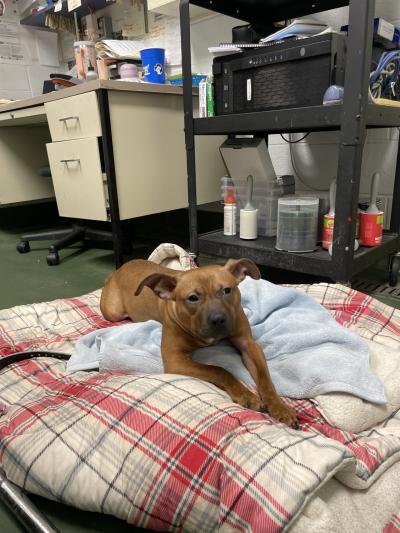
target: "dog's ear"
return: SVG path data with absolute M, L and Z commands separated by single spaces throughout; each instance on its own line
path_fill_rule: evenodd
M 169 299 L 171 295 L 177 284 L 177 278 L 166 274 L 158 273 L 154 273 L 145 278 L 138 286 L 135 292 L 135 296 L 137 296 L 141 293 L 142 289 L 146 286 L 153 290 L 157 296 L 163 299 Z
M 233 259 L 229 259 L 224 266 L 238 281 L 239 283 L 248 275 L 253 278 L 257 280 L 261 278 L 261 275 L 259 270 L 255 263 L 251 260 L 242 258 L 237 260 Z

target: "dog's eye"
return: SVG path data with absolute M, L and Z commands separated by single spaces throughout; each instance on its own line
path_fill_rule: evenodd
M 226 287 L 222 289 L 223 294 L 226 295 L 230 294 L 232 290 L 230 287 Z
M 195 303 L 199 301 L 200 299 L 199 295 L 195 293 L 191 293 L 187 298 L 188 301 L 192 303 Z

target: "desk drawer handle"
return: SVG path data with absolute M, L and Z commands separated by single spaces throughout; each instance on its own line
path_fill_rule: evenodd
M 68 121 L 69 120 L 75 120 L 79 121 L 79 116 L 68 116 L 70 117 L 59 118 L 59 121 L 64 122 Z
M 66 163 L 64 164 L 73 163 L 80 163 L 80 159 L 64 159 L 59 161 L 62 163 Z

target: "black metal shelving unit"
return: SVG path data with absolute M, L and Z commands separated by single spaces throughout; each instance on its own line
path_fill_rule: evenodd
M 385 232 L 382 245 L 371 248 L 362 247 L 354 253 L 355 234 L 363 149 L 367 128 L 400 127 L 400 108 L 368 104 L 368 83 L 372 53 L 373 27 L 375 0 L 229 0 L 180 0 L 180 10 L 183 76 L 185 137 L 187 160 L 190 237 L 190 246 L 193 253 L 203 252 L 226 257 L 248 257 L 261 264 L 298 272 L 328 277 L 336 281 L 348 282 L 352 276 L 380 259 L 395 253 L 400 249 L 400 152 L 397 159 L 390 226 L 390 232 Z M 259 238 L 254 241 L 245 241 L 235 237 L 225 237 L 221 230 L 198 236 L 197 228 L 195 140 L 196 135 L 273 133 L 340 130 L 340 137 L 333 250 L 332 257 L 321 249 L 313 253 L 296 254 L 275 250 L 275 238 Z M 191 91 L 191 53 L 189 3 L 255 24 L 270 23 L 349 5 L 349 33 L 347 47 L 345 83 L 343 105 L 319 106 L 218 116 L 210 118 L 194 118 Z

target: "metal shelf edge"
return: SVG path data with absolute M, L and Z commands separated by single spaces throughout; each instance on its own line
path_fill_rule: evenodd
M 262 237 L 256 241 L 247 241 L 241 240 L 237 237 L 228 237 L 229 241 L 223 239 L 222 231 L 206 233 L 199 236 L 199 251 L 222 257 L 247 257 L 255 261 L 256 263 L 278 268 L 299 272 L 330 277 L 333 273 L 333 263 L 328 253 L 322 257 L 321 250 L 313 253 L 305 254 L 297 254 L 280 251 L 270 246 L 262 247 Z M 321 257 L 315 257 L 318 253 Z
M 369 104 L 367 111 L 367 127 L 400 127 L 400 107 L 394 106 L 387 106 L 383 105 Z
M 252 3 L 245 0 L 212 0 L 189 0 L 192 4 L 212 10 L 215 12 L 249 22 L 276 22 L 282 20 L 290 19 L 344 6 L 348 5 L 349 0 L 315 0 L 312 2 L 305 0 L 282 0 L 279 2 L 267 0 L 252 0 Z
M 263 248 L 262 237 L 256 241 L 244 241 L 236 237 L 224 237 L 221 231 L 213 231 L 199 236 L 199 252 L 209 253 L 213 255 L 225 257 L 247 257 L 262 265 L 319 276 L 334 278 L 338 268 L 327 252 L 322 252 L 320 248 L 315 252 L 304 254 L 289 253 L 277 250 L 268 243 Z M 361 247 L 354 255 L 352 275 L 366 268 L 382 258 L 399 250 L 400 244 L 400 236 L 393 234 L 384 234 L 383 243 L 379 246 L 368 248 Z
M 352 273 L 355 274 L 367 268 L 381 259 L 400 250 L 400 236 L 396 234 L 386 234 L 383 235 L 383 241 L 381 245 L 369 248 L 361 248 L 359 252 L 354 255 Z
M 194 133 L 197 135 L 239 133 L 246 133 L 259 131 L 266 132 L 296 132 L 330 130 L 340 129 L 343 106 L 339 105 L 325 106 L 321 105 L 304 108 L 295 108 L 226 115 L 219 115 L 214 117 L 194 119 Z M 400 107 L 369 104 L 367 110 L 367 115 L 366 119 L 367 127 L 400 127 Z
M 233 132 L 238 133 L 245 133 L 257 131 L 303 131 L 311 129 L 334 129 L 339 127 L 342 105 L 336 105 L 334 106 L 316 106 L 305 108 L 296 108 L 226 115 L 219 115 L 214 117 L 194 119 L 194 133 L 199 135 L 204 134 L 217 134 Z

